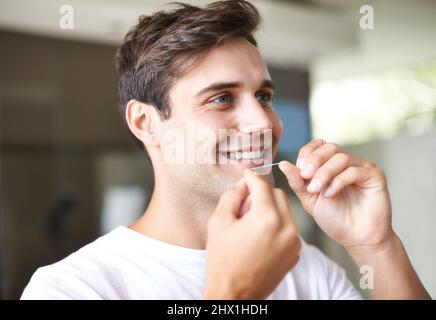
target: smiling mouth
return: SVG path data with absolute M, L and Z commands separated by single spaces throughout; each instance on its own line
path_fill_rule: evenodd
M 264 155 L 264 150 L 257 150 L 255 151 L 247 151 L 227 152 L 220 152 L 221 154 L 229 159 L 234 160 L 259 160 L 263 159 Z
M 263 148 L 252 150 L 249 149 L 245 151 L 241 150 L 237 151 L 227 151 L 223 150 L 219 152 L 220 157 L 223 161 L 218 160 L 220 164 L 234 164 L 232 165 L 241 164 L 245 166 L 253 167 L 266 164 L 271 163 L 272 159 L 272 146 L 265 149 Z

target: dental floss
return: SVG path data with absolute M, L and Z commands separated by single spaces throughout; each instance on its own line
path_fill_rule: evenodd
M 271 163 L 273 164 L 269 164 L 257 167 L 252 168 L 253 171 L 258 174 L 266 174 L 270 172 L 270 170 L 267 171 L 269 172 L 263 173 L 259 172 L 258 169 L 261 169 L 270 167 L 280 164 L 278 163 Z

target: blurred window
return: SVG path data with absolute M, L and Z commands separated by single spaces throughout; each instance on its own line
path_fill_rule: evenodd
M 379 72 L 359 75 L 328 81 L 324 81 L 314 84 L 311 97 L 311 115 L 313 132 L 314 136 L 345 145 L 359 144 L 375 140 L 389 138 L 401 132 L 406 132 L 413 135 L 419 135 L 436 128 L 436 61 L 431 61 L 412 66 Z

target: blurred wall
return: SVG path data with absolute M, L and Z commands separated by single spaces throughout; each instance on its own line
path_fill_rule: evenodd
M 436 32 L 436 0 L 385 0 L 381 1 L 373 0 L 362 0 L 351 4 L 343 14 L 353 23 L 356 43 L 351 46 L 320 55 L 310 62 L 311 80 L 315 82 L 368 72 L 430 60 L 436 58 L 436 41 L 434 40 Z M 374 12 L 374 30 L 360 30 L 358 22 L 362 16 L 359 11 L 360 6 L 364 4 L 372 5 Z
M 111 46 L 72 42 L 5 32 L 0 32 L 0 68 L 1 162 L 0 171 L 1 179 L 3 224 L 0 231 L 3 248 L 1 278 L 4 298 L 17 298 L 37 266 L 48 264 L 62 258 L 95 238 L 99 233 L 99 221 L 100 205 L 96 190 L 96 161 L 103 152 L 135 150 L 117 112 L 116 80 L 114 66 L 115 47 Z

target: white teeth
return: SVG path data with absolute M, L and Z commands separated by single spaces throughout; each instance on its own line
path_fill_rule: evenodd
M 234 152 L 228 153 L 228 157 L 231 159 L 241 160 L 242 159 L 246 160 L 262 158 L 264 153 L 264 151 L 245 151 L 243 152 Z
M 263 157 L 263 151 L 251 151 L 250 154 L 250 158 L 259 158 Z
M 236 152 L 232 153 L 229 153 L 229 158 L 231 159 L 235 159 L 240 160 L 243 156 L 241 152 Z

